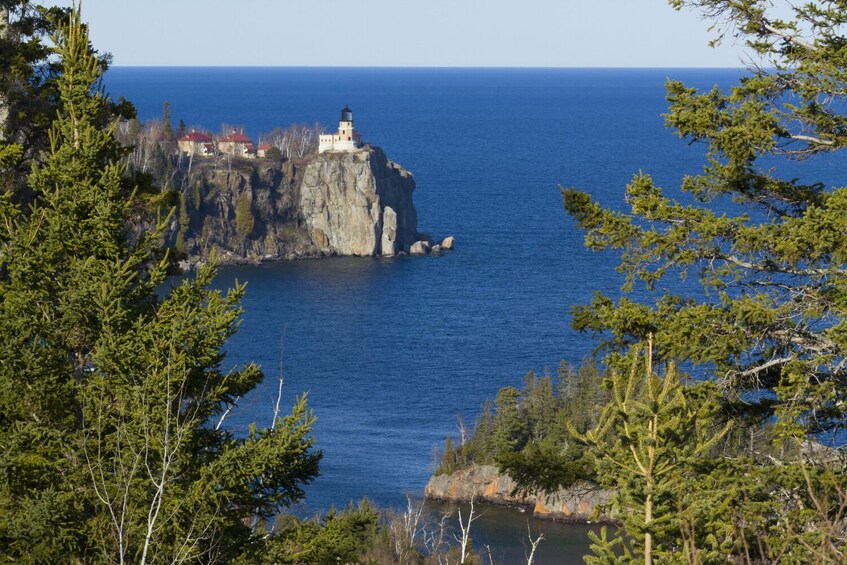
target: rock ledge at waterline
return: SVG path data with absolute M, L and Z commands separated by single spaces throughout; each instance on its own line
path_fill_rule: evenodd
M 430 478 L 425 490 L 425 498 L 433 500 L 467 503 L 473 497 L 476 501 L 516 507 L 531 512 L 536 518 L 584 523 L 589 522 L 614 523 L 614 519 L 600 510 L 609 504 L 611 493 L 587 482 L 580 482 L 569 488 L 550 493 L 542 491 L 536 495 L 513 495 L 516 485 L 509 475 L 501 474 L 496 467 L 489 465 L 473 465 L 449 474 L 436 475 Z

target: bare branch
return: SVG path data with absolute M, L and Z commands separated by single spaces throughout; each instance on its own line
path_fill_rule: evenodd
M 827 140 L 811 136 L 800 134 L 790 134 L 789 137 L 793 140 L 797 140 L 819 145 L 823 145 L 832 146 L 835 142 L 831 140 Z
M 221 416 L 218 422 L 215 427 L 216 432 L 220 429 L 224 422 L 226 418 L 232 411 L 237 405 L 237 404 L 241 397 L 236 397 L 233 402 L 229 404 L 224 412 Z
M 798 36 L 777 28 L 765 19 L 762 19 L 761 24 L 764 30 L 771 34 L 779 37 L 795 45 L 814 52 L 818 51 L 818 47 L 813 44 L 802 39 Z
M 273 419 L 271 426 L 271 430 L 274 430 L 279 416 L 284 383 L 284 344 L 286 329 L 284 329 L 280 341 L 279 373 L 278 378 L 278 392 L 274 408 Z
M 545 539 L 543 533 L 544 532 L 539 532 L 537 537 L 533 538 L 530 526 L 529 521 L 527 521 L 528 538 L 531 545 L 531 550 L 527 558 L 527 565 L 533 565 L 534 560 L 537 549 L 541 542 Z

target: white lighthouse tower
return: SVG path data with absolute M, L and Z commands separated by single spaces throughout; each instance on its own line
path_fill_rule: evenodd
M 338 130 L 332 134 L 324 134 L 319 136 L 319 154 L 328 151 L 334 151 L 347 152 L 354 151 L 361 146 L 361 135 L 355 131 L 352 112 L 349 107 L 345 106 L 341 112 L 341 118 L 339 122 Z

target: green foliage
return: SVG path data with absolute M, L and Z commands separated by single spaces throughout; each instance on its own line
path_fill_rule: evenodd
M 163 136 L 165 140 L 171 147 L 171 149 L 175 149 L 176 137 L 172 127 L 171 120 L 170 103 L 166 100 L 163 105 L 162 127 L 163 131 Z
M 6 168 L 16 162 L 21 157 L 23 149 L 20 145 L 14 144 L 0 144 L 0 167 Z
M 323 517 L 310 520 L 298 520 L 290 516 L 278 518 L 277 525 L 278 530 L 268 537 L 257 551 L 249 557 L 248 563 L 287 564 L 308 563 L 318 565 L 333 565 L 337 563 L 361 563 L 364 554 L 373 548 L 377 541 L 378 534 L 382 527 L 378 512 L 365 500 L 355 507 L 351 504 L 348 508 L 340 512 L 333 509 Z
M 666 274 L 695 273 L 710 297 L 703 301 L 666 293 L 651 307 L 623 299 L 617 304 L 602 296 L 574 311 L 574 325 L 579 329 L 608 333 L 610 346 L 617 349 L 654 335 L 658 356 L 694 362 L 718 376 L 738 408 L 777 414 L 787 435 L 831 429 L 844 423 L 847 389 L 843 388 L 847 302 L 847 238 L 847 190 L 780 178 L 772 160 L 765 167 L 757 164 L 761 156 L 809 157 L 842 148 L 847 141 L 842 105 L 828 102 L 841 99 L 846 70 L 843 60 L 845 10 L 838 2 L 812 2 L 788 8 L 795 16 L 793 22 L 770 16 L 768 3 L 758 1 L 698 0 L 673 2 L 697 7 L 727 23 L 726 30 L 745 40 L 757 52 L 772 59 L 773 69 L 762 66 L 727 92 L 715 88 L 703 93 L 672 80 L 666 84 L 670 108 L 665 120 L 682 138 L 707 144 L 707 160 L 701 174 L 684 177 L 681 187 L 697 204 L 684 204 L 666 195 L 647 174 L 637 174 L 626 190 L 627 214 L 605 210 L 587 196 L 572 189 L 563 191 L 565 208 L 587 232 L 586 245 L 595 250 L 619 250 L 628 290 L 640 280 L 652 289 Z M 713 206 L 728 198 L 735 201 L 742 212 L 716 212 Z
M 255 221 L 252 210 L 251 198 L 247 194 L 243 194 L 238 197 L 236 202 L 235 217 L 236 231 L 243 237 L 247 237 L 253 232 Z
M 638 562 L 623 539 L 618 534 L 610 538 L 608 528 L 603 526 L 599 535 L 592 531 L 588 532 L 588 536 L 592 543 L 590 547 L 591 554 L 584 556 L 585 563 L 589 565 L 606 565 Z
M 183 119 L 180 119 L 174 136 L 178 139 L 178 138 L 182 137 L 188 133 L 188 128 Z
M 677 504 L 682 476 L 716 445 L 728 433 L 731 423 L 718 428 L 714 422 L 719 407 L 712 394 L 696 395 L 682 384 L 673 365 L 669 365 L 664 377 L 655 376 L 652 369 L 652 349 L 648 346 L 643 371 L 639 369 L 640 355 L 636 349 L 631 371 L 625 377 L 614 373 L 608 381 L 613 395 L 594 428 L 582 434 L 571 426 L 570 434 L 590 447 L 595 462 L 599 484 L 615 490 L 613 505 L 624 526 L 616 534 L 614 543 L 621 547 L 632 546 L 632 562 L 651 563 L 654 558 L 667 562 L 680 559 L 676 541 L 680 530 L 677 513 Z M 600 544 L 597 559 L 606 553 L 607 547 Z
M 202 204 L 201 187 L 199 182 L 195 182 L 192 186 L 192 205 L 194 211 L 199 211 Z
M 57 81 L 62 110 L 50 128 L 50 144 L 27 180 L 33 203 L 24 210 L 5 193 L 0 198 L 0 390 L 0 552 L 7 560 L 45 562 L 116 562 L 225 561 L 234 559 L 261 541 L 254 524 L 303 497 L 302 486 L 316 476 L 320 454 L 312 452 L 311 430 L 314 420 L 303 399 L 297 400 L 290 414 L 273 419 L 268 428 L 252 427 L 237 435 L 221 425 L 231 406 L 260 382 L 263 375 L 255 364 L 225 371 L 223 345 L 238 325 L 243 284 L 226 293 L 209 289 L 215 269 L 205 268 L 161 297 L 155 292 L 165 280 L 169 261 L 162 244 L 166 217 L 148 233 L 130 237 L 132 213 L 142 206 L 139 193 L 126 185 L 120 160 L 125 152 L 112 138 L 116 124 L 102 125 L 108 102 L 96 88 L 103 68 L 89 46 L 87 30 L 75 9 L 56 37 L 62 72 Z
M 2 7 L 8 10 L 9 28 L 0 33 L 0 104 L 8 110 L 7 122 L 1 124 L 0 140 L 9 140 L 19 143 L 23 150 L 15 163 L 17 172 L 23 171 L 17 165 L 23 165 L 23 158 L 32 156 L 46 144 L 49 124 L 58 106 L 58 99 L 55 82 L 61 71 L 60 64 L 50 59 L 51 46 L 43 41 L 56 31 L 56 23 L 67 16 L 67 8 L 39 6 L 20 0 L 2 2 Z
M 279 148 L 275 146 L 270 147 L 265 153 L 265 158 L 270 160 L 277 161 L 283 161 L 283 155 Z
M 716 22 L 717 43 L 730 34 L 765 60 L 735 87 L 700 92 L 674 80 L 666 85 L 670 105 L 665 122 L 687 140 L 707 146 L 704 170 L 681 179 L 679 200 L 667 195 L 648 174 L 638 173 L 626 188 L 627 212 L 607 210 L 576 189 L 563 190 L 564 207 L 586 231 L 586 247 L 619 252 L 625 292 L 640 284 L 653 291 L 667 275 L 696 276 L 704 292 L 700 300 L 664 291 L 649 306 L 625 297 L 616 302 L 598 293 L 589 305 L 574 307 L 573 326 L 605 336 L 609 366 L 620 367 L 625 349 L 653 335 L 657 360 L 686 362 L 708 382 L 681 390 L 689 405 L 720 409 L 722 420 L 737 420 L 736 430 L 696 458 L 689 456 L 702 442 L 675 431 L 653 439 L 676 458 L 664 479 L 658 476 L 649 489 L 641 466 L 623 466 L 624 457 L 638 458 L 648 446 L 637 433 L 650 414 L 673 429 L 686 424 L 671 412 L 612 402 L 620 417 L 604 414 L 604 422 L 616 421 L 606 432 L 589 438 L 607 463 L 597 462 L 600 480 L 617 477 L 624 509 L 645 504 L 649 494 L 658 511 L 653 527 L 633 513 L 624 516 L 627 535 L 636 541 L 654 535 L 663 560 L 705 563 L 732 562 L 826 563 L 843 561 L 847 539 L 842 530 L 847 499 L 842 457 L 814 443 L 818 433 L 842 428 L 847 418 L 847 331 L 847 189 L 780 177 L 781 158 L 807 159 L 846 147 L 844 101 L 847 10 L 843 2 L 823 0 L 794 4 L 756 0 L 670 0 L 674 8 L 694 7 Z M 595 539 L 595 563 L 617 562 L 625 538 Z M 637 545 L 632 555 L 645 552 Z
M 20 145 L 21 151 L 13 161 L 2 165 L 0 172 L 0 190 L 14 190 L 16 201 L 27 202 L 30 197 L 25 180 L 33 161 L 50 143 L 48 135 L 52 122 L 63 103 L 58 86 L 62 68 L 61 62 L 54 57 L 54 49 L 48 40 L 55 34 L 58 24 L 66 20 L 70 9 L 65 7 L 45 6 L 26 0 L 4 0 L 0 3 L 8 12 L 9 20 L 8 27 L 0 36 L 0 114 L 3 118 L 0 124 L 0 141 L 5 140 Z M 113 116 L 135 116 L 135 108 L 122 98 L 115 102 L 109 100 L 104 104 L 99 119 L 102 126 Z M 111 61 L 110 54 L 101 54 L 96 57 L 101 70 L 107 69 Z
M 179 226 L 174 247 L 178 253 L 185 253 L 185 234 L 189 228 L 190 220 L 187 207 L 186 198 L 185 194 L 180 194 L 179 216 L 178 220 L 179 222 Z
M 449 473 L 472 464 L 496 464 L 501 471 L 509 474 L 524 492 L 543 490 L 552 491 L 569 486 L 579 480 L 593 478 L 594 470 L 584 456 L 584 450 L 566 432 L 569 425 L 582 431 L 595 424 L 609 393 L 602 388 L 603 377 L 594 361 L 585 361 L 578 371 L 573 371 L 562 362 L 555 382 L 550 376 L 537 377 L 532 371 L 525 376 L 523 388 L 505 387 L 498 392 L 495 411 L 490 401 L 485 402 L 470 438 L 464 445 L 456 446 L 449 435 L 436 474 Z
M 494 449 L 499 453 L 518 451 L 524 447 L 528 439 L 527 428 L 519 412 L 519 405 L 520 393 L 515 387 L 506 387 L 499 390 L 495 401 L 496 411 L 493 434 L 492 438 Z
M 450 433 L 448 434 L 445 443 L 444 451 L 436 474 L 449 474 L 456 470 L 459 462 L 459 455 L 454 447 Z

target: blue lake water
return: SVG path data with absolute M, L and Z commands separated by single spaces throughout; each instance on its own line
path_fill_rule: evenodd
M 456 236 L 456 250 L 441 257 L 346 258 L 221 269 L 217 285 L 228 288 L 236 280 L 249 282 L 243 324 L 228 346 L 228 362 L 256 361 L 266 369 L 267 381 L 242 402 L 229 424 L 269 423 L 282 349 L 287 401 L 306 390 L 318 420 L 314 435 L 324 455 L 320 478 L 310 487 L 302 511 L 308 512 L 367 496 L 386 508 L 403 505 L 407 491 L 419 496 L 431 471 L 432 453 L 455 428 L 457 414 L 472 424 L 481 403 L 503 386 L 518 385 L 526 371 L 554 371 L 562 358 L 575 365 L 600 342 L 570 329 L 569 307 L 588 301 L 595 290 L 618 295 L 622 279 L 615 271 L 615 255 L 590 253 L 582 247 L 582 235 L 563 211 L 558 185 L 580 187 L 608 206 L 621 207 L 624 186 L 638 170 L 651 173 L 664 188 L 677 187 L 683 174 L 696 174 L 702 167 L 702 147 L 690 146 L 663 127 L 664 81 L 670 77 L 703 88 L 732 84 L 740 70 L 577 69 L 117 68 L 108 72 L 106 88 L 113 97 L 124 96 L 134 102 L 142 119 L 161 117 L 164 100 L 170 102 L 173 121 L 218 131 L 222 123 L 242 125 L 253 138 L 278 126 L 319 122 L 333 128 L 343 105 L 349 105 L 367 142 L 383 147 L 389 157 L 415 174 L 419 231 Z M 572 536 L 585 540 L 585 527 L 549 526 L 549 538 L 570 540 L 542 545 L 541 563 L 578 559 Z M 477 536 L 506 556 L 499 563 L 522 559 L 524 548 L 490 524 Z M 815 180 L 838 183 L 844 159 L 825 157 L 803 165 Z M 515 520 L 519 535 L 526 530 L 523 517 Z

